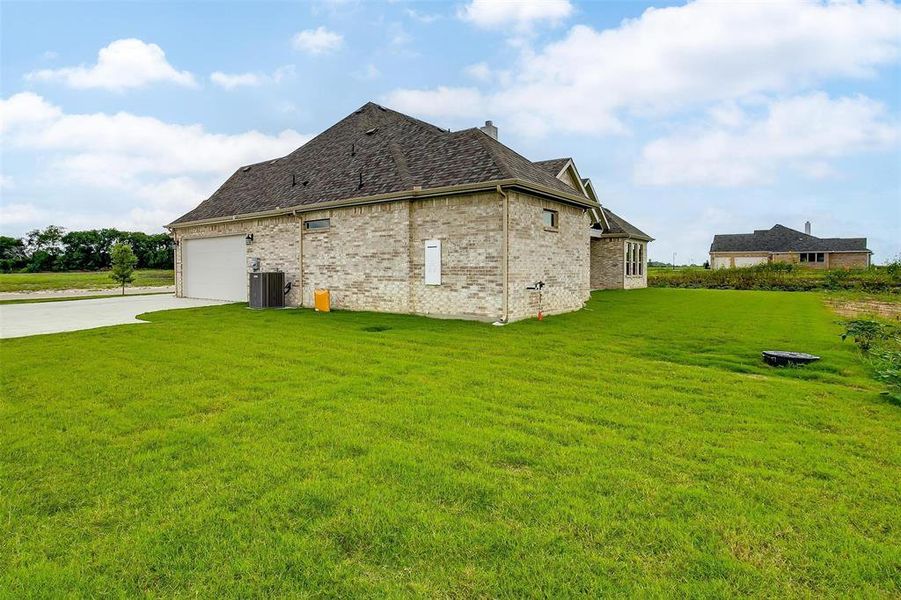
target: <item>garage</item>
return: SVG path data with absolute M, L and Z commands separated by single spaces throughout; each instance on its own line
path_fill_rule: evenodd
M 183 296 L 193 298 L 239 301 L 247 301 L 247 277 L 245 240 L 243 235 L 184 240 L 182 251 L 182 264 L 184 287 Z
M 766 263 L 768 260 L 766 256 L 735 256 L 734 259 L 734 267 L 748 267 Z

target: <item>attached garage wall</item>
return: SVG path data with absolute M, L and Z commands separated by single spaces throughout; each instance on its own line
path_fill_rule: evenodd
M 253 243 L 245 246 L 245 258 L 243 278 L 247 286 L 249 267 L 249 260 L 254 257 L 260 258 L 262 271 L 271 271 L 280 270 L 285 272 L 285 281 L 292 284 L 292 289 L 286 298 L 286 305 L 296 306 L 300 300 L 299 287 L 299 221 L 292 216 L 280 217 L 195 226 L 175 230 L 174 234 L 178 245 L 175 254 L 176 294 L 181 297 L 187 296 L 185 285 L 185 248 L 189 240 L 225 236 L 240 236 L 242 240 L 248 234 L 253 234 Z M 245 293 L 244 302 L 248 298 Z

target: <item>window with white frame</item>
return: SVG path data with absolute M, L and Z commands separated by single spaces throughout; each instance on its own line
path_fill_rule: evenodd
M 626 242 L 625 247 L 625 276 L 640 276 L 644 274 L 644 253 L 643 244 L 635 242 Z

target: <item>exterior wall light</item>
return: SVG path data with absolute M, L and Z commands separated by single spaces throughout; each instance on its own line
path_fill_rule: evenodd
M 253 233 L 250 233 L 245 236 L 245 241 L 246 245 L 250 245 L 253 243 L 253 239 L 254 239 Z

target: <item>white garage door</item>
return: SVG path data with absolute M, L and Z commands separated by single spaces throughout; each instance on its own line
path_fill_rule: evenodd
M 184 241 L 183 258 L 184 296 L 194 298 L 240 301 L 247 301 L 247 275 L 245 241 L 243 235 L 190 240 Z
M 767 262 L 767 258 L 762 256 L 757 257 L 749 256 L 742 257 L 740 256 L 735 256 L 735 267 L 747 267 L 765 263 Z

